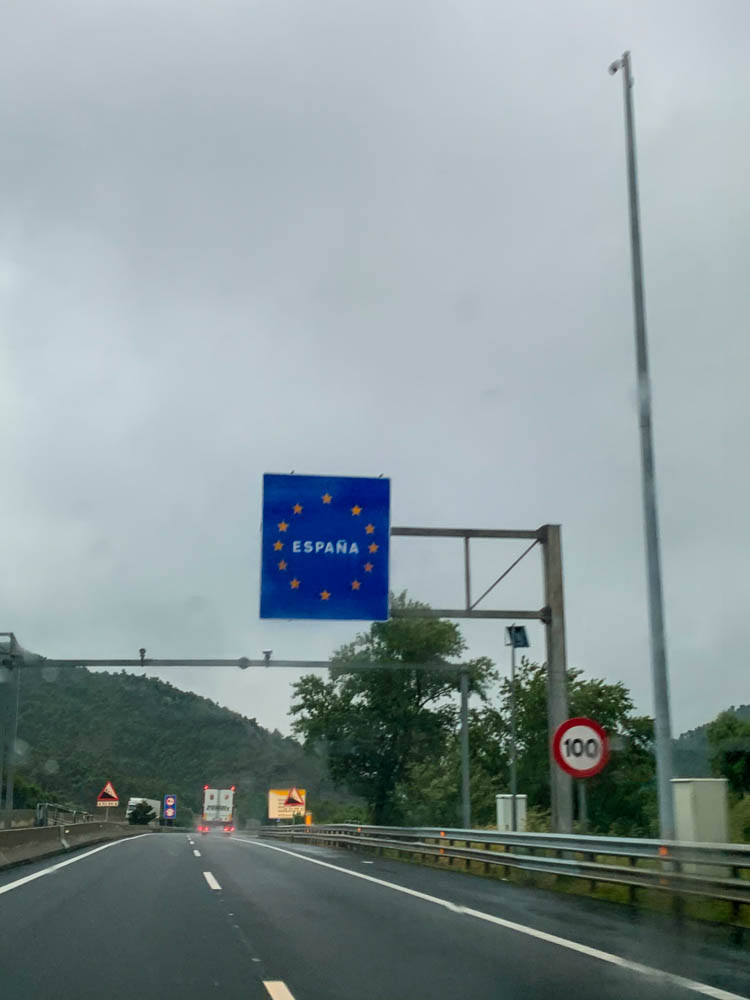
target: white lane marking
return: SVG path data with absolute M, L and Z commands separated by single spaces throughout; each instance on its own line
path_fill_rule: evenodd
M 190 846 L 194 846 L 194 841 L 192 840 L 188 840 L 188 842 Z
M 648 966 L 596 948 L 477 910 L 394 883 L 372 876 L 329 863 L 297 852 L 267 844 L 259 840 L 236 838 L 234 842 L 253 845 L 280 852 L 310 863 L 334 870 L 349 876 L 367 881 L 445 908 L 454 913 L 470 916 L 537 939 L 648 977 L 663 983 L 673 985 L 718 1000 L 747 1000 L 746 997 L 671 973 Z
M 128 837 L 105 844 L 70 859 L 54 864 L 49 867 L 1 886 L 0 887 L 0 894 L 2 894 L 75 863 L 101 851 L 120 844 L 139 839 L 146 836 L 150 836 L 150 834 L 142 834 Z
M 262 981 L 272 1000 L 294 1000 L 293 996 L 283 981 Z
M 363 861 L 362 864 L 366 864 L 369 865 L 374 864 L 374 861 Z
M 195 849 L 192 852 L 195 857 L 201 857 L 201 853 L 199 850 Z
M 212 890 L 220 890 L 221 886 L 211 872 L 203 872 L 204 877 Z

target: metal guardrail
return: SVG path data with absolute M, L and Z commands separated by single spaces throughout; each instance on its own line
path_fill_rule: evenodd
M 259 832 L 262 837 L 311 841 L 325 844 L 386 850 L 418 856 L 445 857 L 450 865 L 456 860 L 482 863 L 486 872 L 492 867 L 521 870 L 587 880 L 590 884 L 609 883 L 627 887 L 632 901 L 638 888 L 660 890 L 677 895 L 690 894 L 729 902 L 736 917 L 742 905 L 750 905 L 750 845 L 667 842 L 657 840 L 533 833 L 501 833 L 489 830 L 445 828 L 414 828 L 337 824 L 333 825 L 262 827 Z
M 43 827 L 50 825 L 64 825 L 70 823 L 85 823 L 94 821 L 94 815 L 86 811 L 55 803 L 44 802 L 36 804 L 36 816 L 35 825 Z

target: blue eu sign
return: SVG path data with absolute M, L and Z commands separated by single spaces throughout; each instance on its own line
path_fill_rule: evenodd
M 261 618 L 384 620 L 388 619 L 390 506 L 390 480 L 381 478 L 335 477 L 266 474 L 264 478 L 263 501 L 261 599 Z
M 163 803 L 163 818 L 166 820 L 172 820 L 176 817 L 177 799 L 176 795 L 170 793 L 164 794 Z

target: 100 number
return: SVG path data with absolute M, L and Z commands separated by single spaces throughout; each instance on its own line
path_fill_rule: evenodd
M 564 740 L 565 756 L 578 758 L 585 756 L 591 759 L 597 758 L 600 754 L 600 746 L 599 741 L 592 737 L 584 742 L 581 738 L 568 739 Z

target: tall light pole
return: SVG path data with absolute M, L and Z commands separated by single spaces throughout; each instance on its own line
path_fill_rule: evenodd
M 647 565 L 656 755 L 660 832 L 662 840 L 675 839 L 674 807 L 672 793 L 672 744 L 666 650 L 656 489 L 654 466 L 650 381 L 648 363 L 637 172 L 635 144 L 630 53 L 626 51 L 621 58 L 612 63 L 609 68 L 610 75 L 622 71 L 625 113 L 633 293 L 639 404 L 639 415 L 645 538 Z

